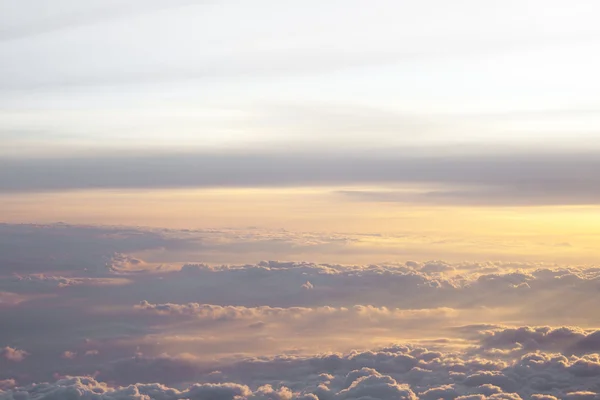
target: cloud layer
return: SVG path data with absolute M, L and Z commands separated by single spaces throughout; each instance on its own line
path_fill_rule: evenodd
M 62 398 L 69 395 L 73 398 L 174 399 L 256 399 L 260 398 L 293 399 L 440 399 L 480 398 L 485 399 L 556 398 L 597 398 L 600 358 L 597 354 L 580 357 L 541 353 L 529 353 L 511 362 L 492 361 L 481 358 L 470 358 L 454 353 L 445 353 L 412 346 L 397 345 L 376 351 L 354 352 L 344 355 L 333 354 L 314 357 L 289 356 L 273 358 L 251 359 L 236 363 L 216 372 L 197 368 L 193 374 L 200 381 L 185 388 L 174 389 L 158 383 L 123 386 L 109 386 L 91 377 L 67 377 L 52 383 L 30 385 L 0 392 L 0 399 L 41 399 Z M 137 358 L 115 370 L 126 374 L 139 373 L 145 368 L 146 377 L 178 371 L 185 377 L 191 376 L 174 362 L 162 364 L 161 370 L 156 369 L 158 360 L 145 360 Z M 234 378 L 238 383 L 228 382 Z
M 482 205 L 544 205 L 599 204 L 598 177 L 592 172 L 600 168 L 598 157 L 592 153 L 514 153 L 479 155 L 457 153 L 434 157 L 403 152 L 382 151 L 375 155 L 331 153 L 325 154 L 313 153 L 281 154 L 273 153 L 240 154 L 215 153 L 142 155 L 130 154 L 100 155 L 87 157 L 15 159 L 7 158 L 0 160 L 0 192 L 27 192 L 109 188 L 133 189 L 140 188 L 239 187 L 271 187 L 377 185 L 428 185 L 433 188 L 418 194 L 399 191 L 381 192 L 341 191 L 344 195 L 357 200 L 437 204 Z
M 460 399 L 597 398 L 600 391 L 600 320 L 594 312 L 600 287 L 600 269 L 592 265 L 556 265 L 536 263 L 413 261 L 364 265 L 284 261 L 231 264 L 193 262 L 193 257 L 212 251 L 216 243 L 243 256 L 245 247 L 269 239 L 280 244 L 282 236 L 292 243 L 346 242 L 357 237 L 265 233 L 259 230 L 210 232 L 203 231 L 57 225 L 0 225 L 4 245 L 0 274 L 0 320 L 8 321 L 0 332 L 0 399 L 208 399 Z

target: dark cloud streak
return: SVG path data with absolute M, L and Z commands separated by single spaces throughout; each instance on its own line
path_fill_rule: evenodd
M 600 158 L 592 152 L 584 153 L 515 153 L 468 155 L 409 155 L 407 151 L 396 153 L 375 151 L 369 154 L 283 153 L 202 153 L 139 155 L 103 155 L 80 157 L 33 159 L 0 159 L 0 193 L 45 192 L 94 189 L 149 189 L 172 188 L 343 186 L 354 185 L 372 186 L 383 185 L 428 185 L 429 191 L 407 197 L 399 192 L 341 192 L 357 199 L 373 201 L 389 201 L 468 205 L 553 205 L 600 204 L 600 176 L 596 173 L 600 168 Z

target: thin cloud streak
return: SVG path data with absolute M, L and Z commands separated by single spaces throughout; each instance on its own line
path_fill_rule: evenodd
M 119 88 L 123 86 L 136 86 L 186 83 L 193 82 L 200 84 L 208 82 L 232 82 L 248 80 L 271 80 L 275 78 L 296 77 L 308 77 L 318 74 L 385 66 L 414 62 L 434 62 L 438 60 L 449 60 L 459 57 L 467 58 L 492 56 L 517 51 L 542 49 L 553 46 L 571 44 L 595 45 L 600 40 L 600 36 L 592 34 L 581 35 L 548 37 L 527 40 L 516 40 L 485 42 L 457 38 L 440 43 L 429 44 L 423 49 L 396 49 L 348 51 L 326 49 L 302 49 L 271 51 L 255 51 L 251 53 L 201 58 L 185 66 L 168 67 L 149 60 L 141 69 L 138 64 L 130 66 L 125 58 L 125 64 L 114 67 L 108 62 L 99 66 L 92 66 L 76 73 L 52 73 L 31 71 L 27 80 L 11 77 L 0 82 L 0 90 L 8 95 L 21 92 L 40 91 L 54 92 L 59 89 L 86 89 L 102 87 Z M 194 2 L 190 1 L 179 6 L 186 6 Z M 5 39 L 0 34 L 0 42 Z

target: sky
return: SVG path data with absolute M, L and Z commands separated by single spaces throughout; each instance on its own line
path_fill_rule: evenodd
M 600 125 L 600 3 L 593 0 L 452 0 L 318 0 L 52 0 L 0 0 L 0 320 L 7 321 L 0 333 L 0 400 L 103 399 L 278 399 L 329 400 L 374 399 L 595 399 L 600 397 L 600 321 L 597 316 L 600 227 Z

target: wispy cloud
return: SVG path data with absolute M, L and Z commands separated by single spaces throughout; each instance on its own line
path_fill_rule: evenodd
M 157 0 L 143 1 L 129 0 L 125 2 L 106 2 L 93 1 L 89 2 L 83 7 L 75 1 L 65 0 L 60 0 L 53 3 L 51 9 L 43 10 L 47 6 L 40 4 L 35 4 L 31 1 L 24 1 L 14 10 L 16 11 L 21 7 L 31 7 L 30 13 L 37 14 L 39 18 L 34 18 L 34 21 L 14 24 L 14 21 L 9 21 L 5 28 L 0 31 L 0 42 L 21 39 L 61 30 L 90 25 L 114 19 L 130 17 L 149 12 L 154 12 L 176 7 L 197 4 L 203 4 L 207 2 L 200 0 L 179 0 L 171 1 Z M 7 12 L 6 18 L 10 17 L 11 13 Z M 44 13 L 39 11 L 49 11 Z

